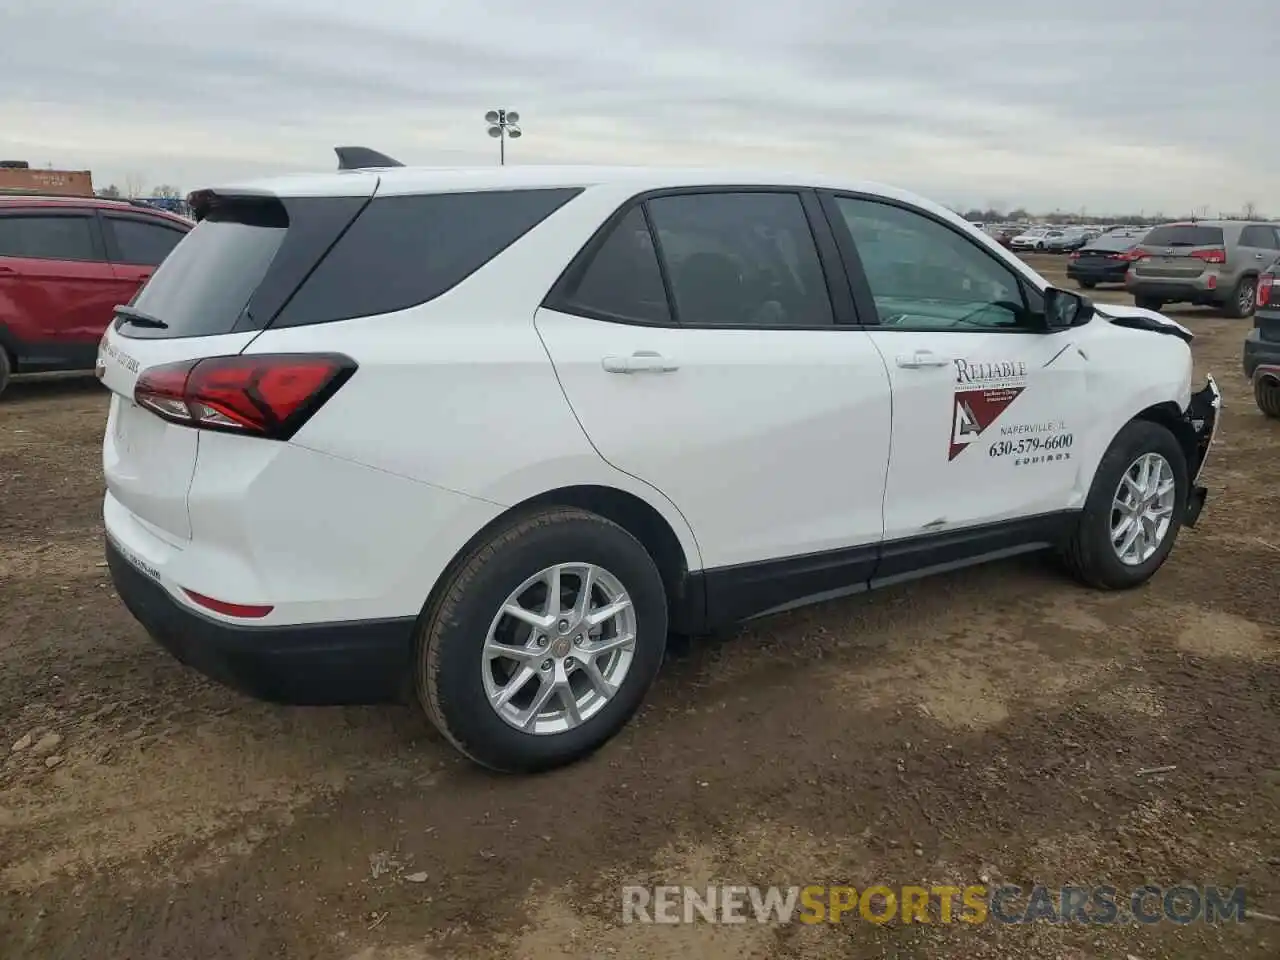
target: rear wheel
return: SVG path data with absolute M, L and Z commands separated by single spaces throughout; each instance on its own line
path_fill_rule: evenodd
M 12 370 L 12 367 L 6 350 L 0 346 L 0 395 L 3 394 L 8 384 Z
M 1254 389 L 1255 399 L 1258 407 L 1267 417 L 1280 419 L 1280 380 L 1264 377 L 1258 377 L 1255 382 Z
M 1224 304 L 1223 310 L 1226 316 L 1232 318 L 1246 318 L 1252 316 L 1255 310 L 1257 280 L 1253 277 L 1243 277 L 1236 285 Z
M 1097 285 L 1096 281 L 1084 280 L 1077 280 L 1078 286 L 1082 289 L 1090 290 L 1095 288 Z
M 624 529 L 597 515 L 573 508 L 551 508 L 513 519 L 470 553 L 448 577 L 420 632 L 415 669 L 418 698 L 433 723 L 457 748 L 481 765 L 504 772 L 530 772 L 565 765 L 591 753 L 618 732 L 635 712 L 655 678 L 664 655 L 667 630 L 667 604 L 662 578 L 645 548 Z
M 1060 553 L 1073 576 L 1090 586 L 1111 590 L 1132 588 L 1146 582 L 1166 560 L 1173 546 L 1185 513 L 1190 484 L 1184 453 L 1176 438 L 1165 426 L 1136 419 L 1125 426 L 1113 441 L 1099 465 L 1077 527 Z
M 1159 311 L 1163 306 L 1165 302 L 1157 298 L 1146 296 L 1135 296 L 1135 305 L 1140 308 L 1148 310 Z

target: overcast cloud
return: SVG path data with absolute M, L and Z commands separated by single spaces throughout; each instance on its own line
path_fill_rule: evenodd
M 895 183 L 947 203 L 1182 214 L 1204 205 L 1213 212 L 1237 210 L 1249 201 L 1280 217 L 1280 125 L 1274 122 L 1275 45 L 1280 17 L 1272 0 L 1077 0 L 1056 4 L 1011 0 L 769 0 L 647 0 L 638 4 L 576 0 L 65 0 L 54 4 L 15 0 L 0 11 L 0 158 L 93 171 L 98 186 L 132 177 L 189 189 L 230 178 L 333 167 L 335 144 L 370 145 L 411 164 L 496 163 L 496 143 L 485 136 L 482 114 L 493 106 L 519 109 L 526 135 L 509 147 L 509 162 L 716 165 L 818 170 Z

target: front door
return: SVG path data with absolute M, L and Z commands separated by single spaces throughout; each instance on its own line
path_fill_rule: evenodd
M 746 566 L 807 556 L 794 564 L 796 597 L 844 585 L 819 576 L 808 591 L 802 581 L 834 557 L 846 557 L 824 572 L 851 583 L 870 575 L 882 532 L 881 506 L 890 436 L 889 384 L 884 364 L 865 330 L 835 325 L 831 300 L 806 209 L 799 193 L 723 191 L 658 196 L 631 207 L 587 260 L 575 264 L 535 320 L 567 397 L 589 438 L 606 461 L 662 491 L 688 519 L 708 568 L 734 568 L 750 584 Z M 754 597 L 757 610 L 771 606 Z
M 1045 332 L 1027 299 L 1036 296 L 1008 262 L 960 230 L 921 210 L 879 200 L 847 196 L 826 199 L 836 229 L 844 228 L 852 280 L 872 302 L 880 324 L 869 333 L 889 368 L 893 391 L 893 442 L 885 502 L 886 544 L 1038 518 L 1078 505 L 1088 478 L 1080 478 L 1078 453 L 1090 421 L 1091 402 L 1084 387 L 1088 360 L 1076 346 L 1080 330 Z M 891 573 L 893 550 L 887 545 L 883 573 Z

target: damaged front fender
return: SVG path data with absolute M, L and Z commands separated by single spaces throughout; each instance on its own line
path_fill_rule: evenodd
M 1184 525 L 1194 526 L 1203 508 L 1208 490 L 1198 483 L 1219 428 L 1222 399 L 1221 391 L 1213 377 L 1209 375 L 1203 388 L 1192 395 L 1182 419 L 1186 425 L 1184 435 L 1191 441 L 1187 444 L 1188 470 L 1192 486 L 1189 495 Z

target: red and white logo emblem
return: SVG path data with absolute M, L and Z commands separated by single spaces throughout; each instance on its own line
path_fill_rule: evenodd
M 956 360 L 957 374 L 953 405 L 953 416 L 948 458 L 952 460 L 983 433 L 1026 388 L 1026 367 L 1022 361 L 980 362 Z

